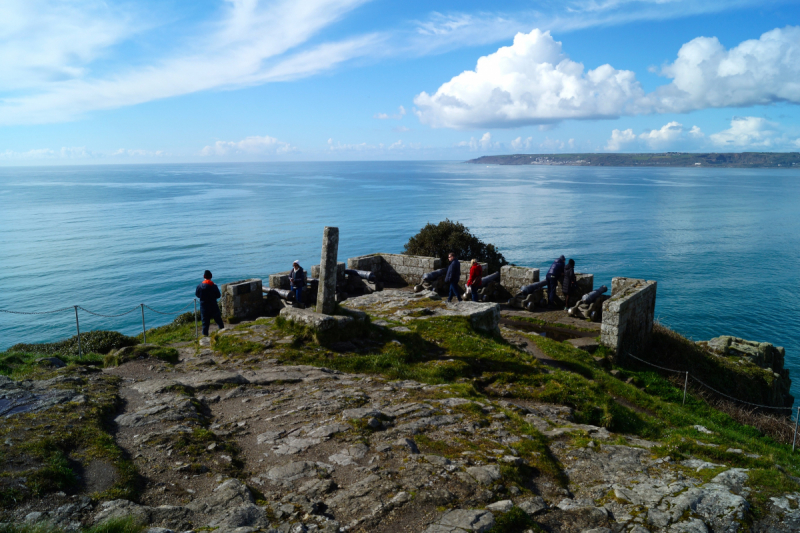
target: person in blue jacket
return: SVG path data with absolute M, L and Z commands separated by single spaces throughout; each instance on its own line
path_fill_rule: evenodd
M 546 279 L 548 287 L 548 308 L 554 308 L 555 306 L 556 294 L 558 282 L 563 278 L 565 267 L 565 256 L 562 255 L 553 262 L 546 275 Z
M 303 289 L 306 285 L 306 274 L 300 265 L 297 259 L 293 264 L 292 270 L 290 271 L 289 278 L 291 288 L 295 293 L 295 301 L 298 306 L 302 308 L 305 307 L 302 300 L 302 293 Z
M 461 275 L 460 268 L 460 264 L 454 253 L 450 252 L 448 256 L 450 263 L 448 267 L 444 281 L 445 283 L 449 283 L 449 293 L 447 301 L 450 302 L 454 295 L 459 301 L 463 301 L 459 293 L 460 289 L 458 285 Z
M 211 319 L 213 319 L 220 329 L 224 329 L 221 313 L 216 300 L 222 296 L 217 285 L 211 281 L 213 275 L 209 270 L 205 270 L 203 282 L 198 285 L 196 289 L 196 296 L 200 301 L 201 318 L 203 329 L 203 336 L 208 336 Z

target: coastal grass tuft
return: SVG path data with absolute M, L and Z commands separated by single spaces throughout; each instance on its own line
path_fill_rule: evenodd
M 84 353 L 91 353 L 106 354 L 114 350 L 139 343 L 135 338 L 127 336 L 115 331 L 96 330 L 80 334 L 80 350 Z M 32 344 L 20 343 L 10 347 L 6 352 L 19 352 L 40 354 L 44 356 L 56 355 L 77 357 L 79 355 L 78 336 L 76 335 L 64 340 L 50 343 Z
M 76 533 L 142 533 L 147 527 L 130 517 L 111 519 L 87 528 L 82 528 Z M 64 529 L 49 523 L 43 522 L 32 524 L 0 524 L 0 533 L 65 533 Z
M 180 315 L 174 319 L 171 323 L 155 328 L 147 330 L 147 341 L 152 344 L 165 345 L 182 342 L 192 342 L 196 340 L 195 319 L 195 315 L 197 320 L 197 327 L 201 328 L 199 311 L 196 316 L 194 312 L 188 312 Z M 136 336 L 137 341 L 142 342 L 143 336 L 140 334 Z

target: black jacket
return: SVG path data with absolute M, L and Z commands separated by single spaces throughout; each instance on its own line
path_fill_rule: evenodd
M 554 261 L 547 273 L 546 278 L 553 278 L 557 280 L 563 277 L 564 273 L 565 266 L 565 262 L 559 258 Z
M 217 285 L 213 283 L 207 283 L 203 282 L 196 287 L 196 296 L 200 301 L 201 307 L 214 309 L 216 306 L 216 301 L 221 295 L 220 291 Z
M 446 275 L 445 279 L 445 283 L 458 283 L 460 280 L 461 274 L 459 261 L 456 259 L 454 259 L 449 266 Z
M 306 283 L 306 272 L 301 268 L 295 271 L 293 267 L 289 275 L 290 285 L 295 288 L 301 288 L 305 287 Z
M 577 282 L 575 273 L 573 268 L 566 266 L 564 270 L 562 285 L 562 292 L 565 294 L 572 294 L 576 292 Z

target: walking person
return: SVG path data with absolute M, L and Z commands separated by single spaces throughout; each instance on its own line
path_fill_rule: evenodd
M 459 293 L 459 288 L 458 284 L 461 276 L 460 268 L 460 264 L 454 253 L 450 252 L 448 256 L 450 263 L 447 270 L 444 282 L 449 284 L 449 293 L 447 301 L 451 302 L 453 295 L 460 301 L 463 301 Z
M 555 308 L 555 304 L 558 281 L 563 278 L 565 266 L 565 257 L 562 255 L 553 262 L 546 275 L 546 279 L 548 288 L 548 308 Z
M 472 301 L 478 302 L 478 291 L 482 285 L 482 268 L 476 259 L 472 259 L 469 273 L 469 277 L 467 281 L 467 285 L 470 289 L 470 292 L 472 297 Z
M 574 259 L 570 259 L 565 268 L 562 283 L 562 289 L 565 299 L 565 310 L 569 308 L 570 294 L 577 294 L 577 281 L 574 269 L 575 263 Z
M 209 332 L 210 323 L 213 318 L 220 329 L 224 329 L 224 325 L 219 307 L 216 300 L 222 296 L 217 285 L 211 281 L 212 273 L 206 269 L 203 276 L 204 280 L 196 287 L 196 296 L 200 301 L 200 305 L 203 337 L 208 336 Z
M 292 269 L 290 272 L 289 279 L 291 288 L 295 293 L 295 301 L 298 306 L 305 309 L 302 298 L 303 289 L 306 285 L 306 274 L 300 265 L 299 260 L 295 260 Z

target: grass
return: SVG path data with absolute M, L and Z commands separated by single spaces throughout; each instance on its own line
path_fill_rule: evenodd
M 556 322 L 549 322 L 538 318 L 523 316 L 510 316 L 506 317 L 503 317 L 513 321 L 527 322 L 542 326 L 567 329 L 584 332 L 598 332 L 597 328 L 578 327 L 572 324 L 567 324 Z
M 44 356 L 57 355 L 75 357 L 82 353 L 91 353 L 106 354 L 113 350 L 137 344 L 137 339 L 129 337 L 115 331 L 96 330 L 80 334 L 80 349 L 77 335 L 58 342 L 37 344 L 27 344 L 23 343 L 12 346 L 8 349 L 7 353 L 13 352 L 34 353 Z
M 58 370 L 56 374 L 72 378 L 61 383 L 58 387 L 73 390 L 86 398 L 82 403 L 64 403 L 39 412 L 18 414 L 5 419 L 0 427 L 0 441 L 13 443 L 4 447 L 0 464 L 0 510 L 55 491 L 74 493 L 83 490 L 77 476 L 76 467 L 88 465 L 92 460 L 101 460 L 116 467 L 116 483 L 102 494 L 94 497 L 135 499 L 139 489 L 139 476 L 132 462 L 116 444 L 108 429 L 108 424 L 119 405 L 118 386 L 120 378 L 99 374 L 86 376 L 74 366 Z
M 81 533 L 141 533 L 147 528 L 130 517 L 118 519 L 112 519 L 88 528 L 83 528 L 78 531 Z M 64 529 L 48 524 L 41 523 L 32 525 L 22 524 L 14 524 L 0 525 L 0 533 L 64 533 Z
M 196 340 L 195 319 L 195 314 L 191 311 L 178 316 L 170 324 L 147 330 L 147 341 L 152 344 L 165 345 L 181 342 L 192 342 Z M 197 327 L 201 329 L 199 311 L 196 316 L 197 320 Z M 141 333 L 135 338 L 141 343 L 143 337 Z

